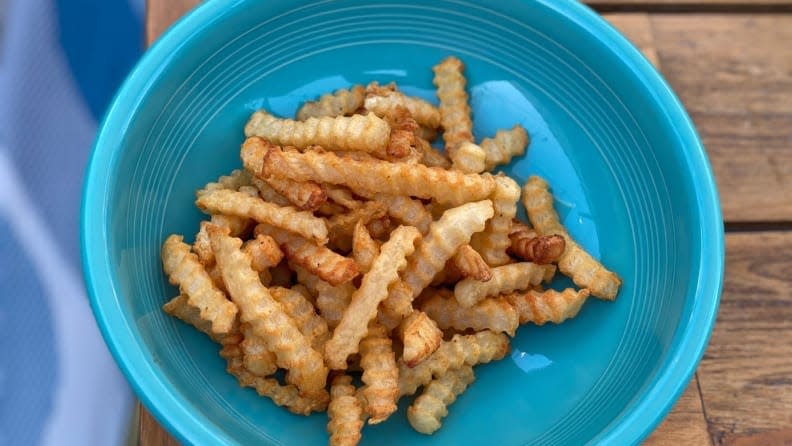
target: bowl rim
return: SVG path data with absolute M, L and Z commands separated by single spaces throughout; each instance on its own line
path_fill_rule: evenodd
M 203 3 L 179 20 L 152 45 L 125 80 L 104 116 L 91 152 L 83 185 L 80 215 L 80 237 L 82 268 L 91 307 L 105 341 L 117 363 L 139 398 L 161 424 L 181 442 L 189 444 L 228 444 L 230 439 L 226 433 L 189 408 L 155 372 L 140 343 L 123 317 L 115 287 L 111 280 L 112 267 L 107 249 L 107 201 L 112 181 L 108 166 L 113 166 L 118 155 L 111 149 L 119 145 L 132 113 L 142 103 L 142 95 L 184 41 L 197 30 L 208 25 L 225 10 L 246 3 L 239 0 L 211 0 Z M 537 0 L 542 6 L 558 13 L 597 38 L 610 51 L 620 56 L 626 70 L 647 89 L 654 92 L 654 99 L 676 129 L 677 137 L 687 150 L 683 154 L 688 170 L 698 181 L 694 198 L 700 210 L 700 252 L 704 253 L 699 262 L 696 278 L 698 283 L 689 318 L 684 331 L 677 330 L 674 337 L 679 340 L 651 380 L 624 409 L 621 416 L 609 423 L 592 441 L 598 443 L 638 443 L 652 432 L 670 410 L 688 384 L 707 346 L 716 318 L 723 281 L 724 267 L 724 232 L 718 194 L 712 169 L 694 126 L 680 101 L 660 74 L 626 38 L 589 7 L 575 1 Z

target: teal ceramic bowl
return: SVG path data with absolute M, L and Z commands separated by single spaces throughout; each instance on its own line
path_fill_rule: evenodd
M 139 397 L 165 427 L 182 441 L 193 444 L 325 444 L 326 415 L 294 416 L 240 386 L 226 373 L 216 345 L 192 329 L 164 315 L 159 307 L 177 292 L 160 272 L 159 247 L 169 233 L 195 234 L 201 215 L 193 205 L 195 188 L 240 165 L 238 151 L 246 118 L 259 107 L 290 117 L 302 101 L 352 83 L 397 81 L 406 91 L 434 101 L 431 66 L 450 53 L 466 62 L 477 138 L 520 122 L 533 138 L 528 154 L 503 169 L 521 182 L 533 173 L 546 177 L 554 190 L 558 212 L 574 237 L 625 280 L 617 302 L 589 301 L 575 319 L 558 326 L 523 326 L 514 340 L 512 355 L 497 363 L 476 368 L 477 381 L 452 407 L 442 429 L 431 437 L 416 434 L 405 421 L 404 408 L 384 424 L 364 429 L 364 445 L 475 444 L 630 444 L 640 441 L 656 427 L 688 383 L 706 345 L 716 314 L 723 273 L 723 231 L 716 188 L 706 156 L 688 116 L 661 77 L 621 35 L 583 5 L 565 1 L 357 1 L 216 0 L 207 2 L 171 29 L 145 56 L 120 90 L 101 127 L 85 181 L 81 226 L 84 272 L 96 318 L 111 350 Z

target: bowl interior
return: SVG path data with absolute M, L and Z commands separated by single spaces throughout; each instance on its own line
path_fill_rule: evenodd
M 593 37 L 592 29 L 606 29 L 579 6 L 508 1 L 487 6 L 461 2 L 397 2 L 344 1 L 298 6 L 285 1 L 261 1 L 212 2 L 180 26 L 181 36 L 157 46 L 128 83 L 105 123 L 86 187 L 85 228 L 87 274 L 100 324 L 123 368 L 153 410 L 183 439 L 198 443 L 225 441 L 247 444 L 318 444 L 326 442 L 326 415 L 295 416 L 235 384 L 211 340 L 161 312 L 160 306 L 177 293 L 161 272 L 159 248 L 166 235 L 179 232 L 191 240 L 202 217 L 193 204 L 195 189 L 238 166 L 243 124 L 251 112 L 262 107 L 282 116 L 292 116 L 301 102 L 328 91 L 355 83 L 396 81 L 407 92 L 434 101 L 431 66 L 450 53 L 466 62 L 477 139 L 521 122 L 532 138 L 528 154 L 502 170 L 521 182 L 533 173 L 544 176 L 552 186 L 563 222 L 578 241 L 625 280 L 616 303 L 589 299 L 577 318 L 558 326 L 521 326 L 509 358 L 476 369 L 476 381 L 451 408 L 443 428 L 431 438 L 417 434 L 407 424 L 403 409 L 380 426 L 365 428 L 363 444 L 527 444 L 581 444 L 607 435 L 651 392 L 660 372 L 674 366 L 688 374 L 697 357 L 671 361 L 690 325 L 710 322 L 692 319 L 696 293 L 702 289 L 704 228 L 700 187 L 707 187 L 707 170 L 696 180 L 691 156 L 696 150 L 675 130 L 679 119 L 660 106 L 663 92 L 646 89 L 640 69 L 626 61 L 614 47 Z M 636 440 L 657 422 L 656 417 L 638 420 L 623 439 Z M 668 392 L 655 395 L 660 413 L 676 396 Z

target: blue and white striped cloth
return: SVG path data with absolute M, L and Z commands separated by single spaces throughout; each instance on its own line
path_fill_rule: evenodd
M 103 342 L 91 313 L 81 276 L 78 236 L 80 195 L 83 173 L 97 124 L 120 82 L 139 56 L 143 48 L 142 21 L 144 0 L 0 0 L 5 5 L 2 47 L 0 54 L 0 445 L 118 445 L 124 443 L 133 406 L 132 394 Z

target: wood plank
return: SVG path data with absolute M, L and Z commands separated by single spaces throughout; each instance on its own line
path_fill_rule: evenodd
M 792 445 L 792 333 L 792 254 L 792 231 L 757 233 L 736 233 L 727 235 L 727 262 L 724 289 L 717 323 L 709 345 L 698 371 L 705 413 L 710 426 L 710 434 L 716 444 L 733 445 Z
M 754 8 L 783 5 L 792 5 L 792 0 L 586 0 L 583 2 L 595 7 L 600 5 L 615 6 L 624 5 L 650 7 L 665 6 L 696 6 L 702 8 L 724 6 L 739 6 L 749 8 Z
M 659 69 L 661 68 L 660 62 L 655 43 L 655 39 L 651 25 L 649 14 L 645 13 L 614 13 L 602 15 L 604 18 L 616 28 L 635 45 L 654 66 Z
M 146 23 L 145 28 L 147 45 L 151 45 L 170 25 L 198 4 L 201 0 L 146 0 Z
M 645 441 L 644 446 L 675 446 L 680 445 L 693 446 L 712 445 L 708 432 L 707 423 L 704 415 L 701 397 L 698 384 L 698 376 L 693 376 L 686 390 L 680 398 L 672 411 L 650 437 Z
M 139 446 L 177 446 L 180 444 L 162 428 L 148 411 L 144 408 L 142 404 L 138 403 L 139 407 L 140 420 L 139 421 Z

